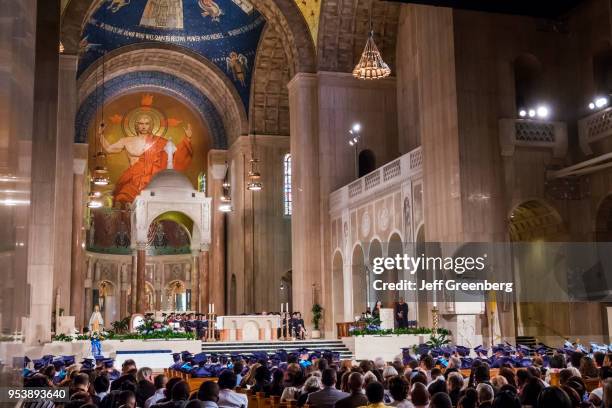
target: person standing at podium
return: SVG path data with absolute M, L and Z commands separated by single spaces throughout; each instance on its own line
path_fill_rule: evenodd
M 380 320 L 380 313 L 383 306 L 382 301 L 380 300 L 378 300 L 375 304 L 374 308 L 372 312 L 372 317 L 376 319 Z
M 401 298 L 395 308 L 395 316 L 397 323 L 398 328 L 408 328 L 408 305 L 405 303 L 404 298 Z

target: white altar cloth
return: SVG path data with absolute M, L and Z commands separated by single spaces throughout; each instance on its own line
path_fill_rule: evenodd
M 217 316 L 217 327 L 221 332 L 221 341 L 246 341 L 269 340 L 277 340 L 277 331 L 280 327 L 280 316 L 276 315 L 239 315 L 235 316 Z

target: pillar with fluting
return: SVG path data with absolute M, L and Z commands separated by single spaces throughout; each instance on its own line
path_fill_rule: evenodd
M 57 117 L 59 56 L 58 52 L 60 17 L 59 2 L 37 0 L 36 17 L 34 77 L 33 111 L 31 141 L 31 182 L 29 235 L 27 283 L 30 289 L 28 316 L 24 329 L 27 344 L 38 344 L 51 340 L 51 318 L 53 310 L 54 267 L 55 211 L 57 144 Z M 23 37 L 23 46 L 28 47 L 27 38 Z
M 206 302 L 202 301 L 202 307 L 206 307 L 209 302 L 215 304 L 215 313 L 223 316 L 226 312 L 226 274 L 225 255 L 226 257 L 225 238 L 225 213 L 218 210 L 222 194 L 222 184 L 225 176 L 227 153 L 225 150 L 211 150 L 208 155 L 209 171 L 208 191 L 207 195 L 213 198 L 212 213 L 212 229 L 210 249 L 210 253 L 208 257 L 209 280 L 205 287 L 209 296 Z
M 311 320 L 311 308 L 314 300 L 312 290 L 313 284 L 318 281 L 322 271 L 321 250 L 322 235 L 321 228 L 319 167 L 318 102 L 318 87 L 317 76 L 313 74 L 299 73 L 288 83 L 290 112 L 290 148 L 292 160 L 292 192 L 293 196 L 291 224 L 292 242 L 292 309 L 301 311 L 306 322 Z
M 120 264 L 120 279 L 119 277 L 120 285 L 120 300 L 119 319 L 123 319 L 128 315 L 127 292 L 129 288 L 129 280 L 128 265 L 124 263 Z
M 207 313 L 208 303 L 213 303 L 211 299 L 211 285 L 210 274 L 209 251 L 209 244 L 203 244 L 198 254 L 198 259 L 199 291 L 200 298 L 199 299 L 201 310 Z
M 131 276 L 130 283 L 131 281 L 130 298 L 130 304 L 129 313 L 131 314 L 136 313 L 137 307 L 137 250 L 133 248 L 132 253 Z
M 75 237 L 74 220 L 76 211 L 83 215 L 83 208 L 77 209 L 76 206 L 83 206 L 83 201 L 74 193 L 74 188 L 83 188 L 75 184 L 82 182 L 87 156 L 75 158 L 73 150 L 75 119 L 77 104 L 76 76 L 77 68 L 77 56 L 62 54 L 59 59 L 59 73 L 56 152 L 57 156 L 55 171 L 55 226 L 53 248 L 55 254 L 54 259 L 54 288 L 56 293 L 62 293 L 58 305 L 69 314 L 74 315 L 76 324 L 82 324 L 83 297 L 83 249 L 81 249 L 77 259 L 80 276 L 76 277 L 78 281 L 78 290 L 73 284 L 75 270 L 72 266 L 75 253 L 74 240 L 83 241 L 82 231 L 78 230 L 79 237 Z M 79 298 L 76 304 L 72 299 L 76 290 Z
M 84 305 L 85 309 L 82 323 L 80 327 L 78 326 L 78 322 L 76 322 L 77 327 L 79 330 L 84 327 L 88 324 L 88 320 L 93 309 L 93 293 L 92 289 L 94 277 L 94 259 L 89 256 L 86 262 L 87 266 L 86 273 L 86 277 L 84 283 Z
M 136 313 L 144 314 L 146 310 L 145 270 L 146 262 L 146 244 L 138 243 L 136 250 Z
M 71 263 L 70 286 L 70 314 L 75 316 L 75 323 L 77 327 L 83 326 L 85 322 L 85 317 L 86 313 L 84 309 L 85 304 L 84 299 L 85 290 L 84 283 L 86 274 L 85 269 L 85 247 L 84 212 L 85 205 L 84 200 L 84 188 L 85 178 L 84 174 L 87 162 L 86 157 L 87 152 L 85 151 L 85 158 L 75 158 L 73 165 L 73 184 L 72 207 L 72 236 Z

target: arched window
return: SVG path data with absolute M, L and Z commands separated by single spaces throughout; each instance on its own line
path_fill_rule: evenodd
M 593 74 L 595 90 L 598 94 L 604 95 L 608 95 L 612 93 L 612 49 L 607 49 L 596 54 L 593 58 Z
M 370 149 L 365 149 L 360 152 L 358 157 L 359 177 L 362 177 L 375 170 L 376 170 L 376 161 L 374 153 Z
M 284 216 L 291 216 L 292 212 L 292 200 L 291 177 L 291 153 L 284 154 L 283 165 L 283 200 Z
M 522 109 L 535 108 L 536 104 L 541 103 L 542 93 L 542 67 L 537 58 L 529 54 L 524 54 L 515 59 L 513 66 L 514 70 L 515 88 L 515 101 L 517 109 Z

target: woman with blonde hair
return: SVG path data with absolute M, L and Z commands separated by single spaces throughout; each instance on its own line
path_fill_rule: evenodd
M 256 363 L 250 367 L 247 373 L 243 378 L 240 384 L 240 387 L 245 388 L 249 388 L 255 384 L 255 380 L 254 376 L 256 371 L 261 365 L 260 363 Z

